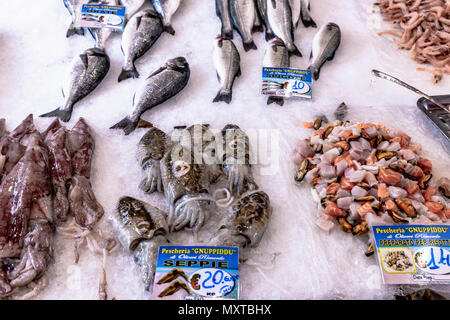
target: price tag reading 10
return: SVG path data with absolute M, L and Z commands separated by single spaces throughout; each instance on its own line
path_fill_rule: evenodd
M 237 279 L 226 271 L 220 269 L 210 268 L 198 270 L 198 271 L 191 275 L 191 287 L 195 293 L 201 296 L 208 297 L 220 297 L 225 296 L 233 290 L 235 286 L 235 282 Z

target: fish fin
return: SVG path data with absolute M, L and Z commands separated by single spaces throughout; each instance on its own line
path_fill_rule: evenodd
M 134 93 L 133 95 L 132 102 L 133 107 L 135 102 L 135 97 L 136 93 Z
M 240 77 L 242 74 L 240 66 L 239 67 L 239 68 L 236 74 L 236 77 Z
M 244 49 L 246 52 L 252 49 L 257 50 L 257 48 L 253 40 L 249 41 L 251 42 L 243 42 L 243 45 Z
M 272 32 L 268 32 L 266 29 L 265 35 L 265 39 L 266 41 L 270 41 L 271 39 L 275 38 L 275 36 Z
M 166 69 L 166 68 L 165 64 L 164 66 L 162 66 L 149 75 L 146 79 L 146 80 L 160 73 Z
M 169 25 L 165 25 L 164 28 L 164 32 L 166 32 L 172 35 L 175 35 L 175 31 L 172 26 L 173 25 L 167 24 Z
M 336 50 L 332 52 L 331 52 L 329 56 L 328 55 L 327 60 L 331 61 L 331 59 L 332 61 L 335 55 Z
M 310 56 L 309 58 L 311 59 L 313 57 L 313 53 L 311 49 Z
M 80 55 L 80 58 L 83 63 L 85 67 L 86 70 L 88 67 L 88 59 L 87 54 L 84 54 L 84 53 Z
M 153 124 L 147 121 L 140 118 L 139 119 L 138 123 L 136 127 L 139 128 L 149 128 L 153 127 Z
M 220 74 L 219 76 L 218 72 L 216 72 L 216 75 L 219 82 L 221 81 Z
M 318 80 L 320 75 L 320 68 L 313 67 L 312 65 L 310 66 L 309 66 L 307 70 L 310 70 L 312 73 L 314 80 Z
M 220 89 L 216 96 L 213 100 L 213 102 L 218 102 L 223 101 L 227 103 L 228 105 L 231 101 L 232 99 L 232 92 L 224 92 L 221 90 Z
M 40 117 L 58 117 L 60 120 L 64 122 L 68 122 L 70 120 L 72 112 L 72 109 L 66 110 L 62 110 L 59 108 L 44 114 L 40 115 Z
M 276 1 L 275 0 L 271 0 L 272 6 L 275 10 L 276 8 Z
M 139 77 L 139 73 L 138 72 L 134 66 L 133 64 L 133 68 L 132 70 L 128 70 L 122 69 L 122 70 L 119 76 L 118 81 L 119 82 L 120 82 L 127 79 L 132 78 L 137 78 Z
M 124 132 L 126 136 L 135 130 L 138 123 L 139 122 L 135 122 L 131 121 L 128 117 L 126 117 L 114 125 L 109 128 L 112 129 L 122 129 Z
M 295 55 L 299 57 L 302 57 L 302 55 L 300 51 L 295 44 L 293 44 L 293 48 L 292 48 L 288 51 L 293 55 Z
M 62 95 L 65 99 L 65 95 L 64 90 L 65 89 L 61 88 Z
M 252 33 L 263 32 L 264 30 L 264 29 L 263 25 L 254 25 L 252 29 Z
M 82 28 L 76 28 L 72 23 L 68 29 L 66 33 L 66 37 L 68 38 L 76 34 L 79 35 L 84 35 L 84 29 Z
M 272 104 L 270 103 L 275 103 L 281 106 L 285 105 L 284 104 L 284 99 L 282 97 L 270 96 L 269 96 L 267 100 L 267 105 Z
M 136 18 L 136 30 L 138 30 L 141 23 L 142 17 L 143 16 L 140 16 Z
M 317 28 L 317 25 L 314 20 L 310 17 L 307 18 L 309 19 L 304 19 L 303 16 L 301 18 L 302 22 L 305 27 L 306 28 L 310 27 L 315 28 Z

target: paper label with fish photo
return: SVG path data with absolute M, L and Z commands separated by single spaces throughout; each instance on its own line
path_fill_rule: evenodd
M 238 279 L 239 251 L 237 247 L 188 246 L 187 246 L 160 246 L 159 248 L 153 288 L 152 299 L 179 300 L 205 300 L 216 299 L 237 300 L 239 293 Z
M 274 97 L 291 98 L 301 98 L 312 99 L 312 82 L 311 71 L 291 68 L 284 68 L 262 67 L 262 88 L 261 93 L 264 95 L 269 95 Z
M 124 27 L 125 23 L 125 16 L 126 6 L 117 6 L 98 4 L 82 4 L 81 11 L 76 22 L 76 27 L 101 28 L 107 28 L 112 29 L 118 31 L 122 31 Z
M 390 226 L 373 226 L 373 235 L 377 250 L 377 254 L 383 278 L 384 283 L 389 284 L 421 284 L 425 283 L 442 284 L 450 284 L 450 227 L 443 225 L 394 225 Z

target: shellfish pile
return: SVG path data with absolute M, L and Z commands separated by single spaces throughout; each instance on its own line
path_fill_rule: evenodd
M 421 144 L 413 143 L 407 134 L 398 130 L 389 128 L 382 124 L 335 121 L 337 122 L 321 127 L 322 122 L 320 118 L 313 123 L 305 122 L 304 127 L 316 129 L 312 136 L 299 142 L 294 152 L 296 160 L 299 165 L 295 178 L 298 182 L 305 181 L 311 185 L 313 196 L 318 203 L 317 226 L 329 232 L 337 223 L 345 232 L 357 235 L 368 233 L 370 225 L 382 225 L 398 223 L 403 224 L 413 223 L 418 224 L 448 223 L 450 216 L 450 206 L 448 189 L 449 180 L 445 178 L 438 179 L 437 184 L 432 184 L 432 162 L 421 155 Z

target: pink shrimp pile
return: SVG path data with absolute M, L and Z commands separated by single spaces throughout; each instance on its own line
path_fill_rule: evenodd
M 379 35 L 389 34 L 400 38 L 392 40 L 398 45 L 399 49 L 408 50 L 410 58 L 422 64 L 427 64 L 431 65 L 432 69 L 424 68 L 417 68 L 417 70 L 430 72 L 433 76 L 433 82 L 436 83 L 441 80 L 444 74 L 450 74 L 450 0 L 380 0 L 377 4 L 380 9 L 385 21 L 389 21 L 393 23 L 395 28 L 392 30 L 387 30 L 379 33 Z

